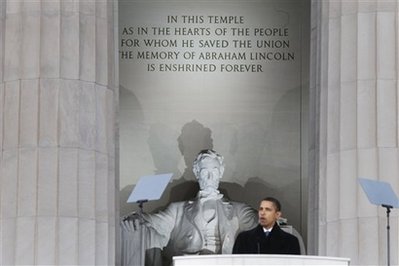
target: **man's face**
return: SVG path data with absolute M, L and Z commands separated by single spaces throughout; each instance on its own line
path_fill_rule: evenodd
M 219 183 L 221 177 L 220 166 L 219 161 L 216 159 L 208 158 L 204 158 L 199 164 L 199 169 L 200 167 L 199 173 L 197 178 L 198 178 L 199 185 L 201 190 L 205 190 L 209 191 L 216 190 L 218 189 Z
M 277 221 L 281 214 L 281 212 L 277 211 L 275 206 L 273 202 L 269 201 L 261 201 L 258 211 L 259 221 L 260 225 L 265 228 L 269 228 L 273 227 L 276 221 Z

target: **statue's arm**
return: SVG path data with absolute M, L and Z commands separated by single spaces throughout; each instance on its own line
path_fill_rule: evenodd
M 136 213 L 134 213 L 128 217 L 123 217 L 120 223 L 121 241 L 122 250 L 121 251 L 121 261 L 122 265 L 141 265 L 141 257 L 143 253 L 142 239 L 141 237 L 142 231 L 140 226 L 140 222 Z
M 151 241 L 154 241 L 155 239 L 159 239 L 158 244 L 162 247 L 166 246 L 169 240 L 171 232 L 174 228 L 176 221 L 178 218 L 178 214 L 180 207 L 180 203 L 172 203 L 164 210 L 158 212 L 154 214 L 144 214 L 143 216 L 146 226 L 149 228 Z
M 166 246 L 169 240 L 170 234 L 173 229 L 178 206 L 171 205 L 163 211 L 153 214 L 143 214 L 133 213 L 128 216 L 123 217 L 121 223 L 120 223 L 122 247 L 122 265 L 141 265 L 141 260 L 145 250 L 153 248 L 159 248 L 161 249 Z

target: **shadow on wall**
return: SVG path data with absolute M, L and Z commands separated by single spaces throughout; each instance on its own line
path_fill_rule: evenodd
M 283 107 L 288 105 L 297 110 L 298 106 L 293 107 L 296 103 L 299 96 L 298 88 L 290 91 L 280 99 L 276 105 L 269 131 L 272 141 L 266 142 L 266 152 L 254 155 L 252 160 L 237 160 L 237 164 L 246 163 L 252 163 L 249 168 L 255 169 L 262 168 L 263 176 L 257 176 L 257 170 L 251 173 L 244 186 L 236 183 L 220 181 L 220 190 L 229 200 L 246 203 L 256 209 L 258 208 L 259 200 L 267 196 L 273 196 L 279 199 L 283 206 L 283 212 L 289 223 L 293 224 L 296 228 L 300 228 L 301 213 L 300 198 L 300 178 L 294 178 L 298 173 L 292 169 L 296 162 L 292 161 L 291 154 L 300 152 L 298 144 L 287 141 L 299 138 L 299 133 L 286 126 L 299 123 L 298 112 L 286 112 Z M 172 138 L 165 138 L 165 131 L 167 136 L 174 134 L 166 124 L 154 124 L 149 129 L 147 142 L 154 161 L 154 174 L 171 172 L 175 174 L 174 179 L 167 187 L 160 200 L 145 203 L 145 212 L 153 212 L 165 208 L 170 202 L 185 201 L 195 197 L 199 189 L 192 170 L 192 164 L 199 151 L 205 149 L 213 149 L 212 130 L 194 119 L 182 126 L 180 134 L 176 140 Z M 120 214 L 124 215 L 138 208 L 137 204 L 125 203 L 134 187 L 134 183 L 123 188 L 120 192 Z M 242 173 L 234 173 L 233 179 L 238 180 L 242 178 Z M 179 164 L 184 161 L 184 170 L 179 171 Z M 249 166 L 237 165 L 237 169 L 245 169 Z
M 211 130 L 207 128 L 197 121 L 193 120 L 182 127 L 181 133 L 177 139 L 179 150 L 184 159 L 185 164 L 185 168 L 179 179 L 174 179 L 167 187 L 160 200 L 145 203 L 144 211 L 148 212 L 152 212 L 164 209 L 169 203 L 189 200 L 195 197 L 199 189 L 198 184 L 192 171 L 192 164 L 199 151 L 213 148 L 213 140 L 211 136 Z M 298 182 L 289 183 L 289 187 L 284 188 L 280 187 L 276 188 L 274 184 L 268 182 L 264 179 L 257 177 L 249 178 L 244 187 L 236 183 L 221 181 L 219 189 L 224 196 L 231 201 L 242 202 L 246 203 L 256 209 L 258 208 L 259 201 L 266 196 L 272 196 L 280 199 L 283 206 L 283 211 L 293 208 L 299 208 L 294 203 L 289 201 L 283 191 L 292 191 L 299 185 Z M 174 157 L 169 155 L 170 149 L 162 141 L 162 134 L 166 129 L 161 125 L 153 125 L 150 130 L 148 144 L 153 155 L 156 171 L 155 169 L 154 174 L 172 172 L 178 174 L 177 166 L 178 162 Z M 127 199 L 134 187 L 134 184 L 124 187 L 120 192 L 121 216 L 138 209 L 137 204 L 126 203 Z M 293 221 L 292 217 L 288 222 Z M 172 166 L 171 162 L 175 163 Z
M 249 178 L 244 187 L 236 183 L 224 182 L 220 182 L 220 192 L 227 198 L 232 201 L 241 202 L 245 203 L 249 205 L 255 209 L 258 209 L 259 203 L 263 198 L 271 196 L 276 198 L 280 201 L 282 205 L 282 209 L 283 217 L 288 219 L 288 223 L 290 224 L 294 221 L 293 217 L 288 210 L 295 208 L 299 208 L 299 202 L 291 202 L 284 191 L 291 191 L 300 185 L 298 180 L 284 187 L 275 188 L 272 184 L 267 182 L 263 179 L 256 177 Z
M 165 131 L 165 126 L 161 125 L 153 125 L 150 130 L 148 144 L 154 160 L 155 168 L 154 174 L 171 172 L 176 173 L 182 177 L 172 180 L 167 187 L 160 200 L 146 203 L 143 211 L 151 212 L 163 209 L 171 202 L 183 201 L 191 199 L 195 197 L 199 189 L 198 184 L 192 171 L 192 165 L 194 160 L 199 152 L 204 149 L 213 149 L 213 140 L 211 136 L 211 130 L 207 128 L 197 121 L 193 120 L 182 127 L 181 133 L 177 139 L 178 148 L 184 160 L 185 168 L 182 174 L 180 175 L 178 169 L 178 160 L 171 160 L 170 151 L 162 139 Z M 135 185 L 129 185 L 120 190 L 120 204 L 121 216 L 139 208 L 126 202 Z M 170 165 L 171 161 L 175 165 Z
M 277 101 L 273 110 L 272 118 L 270 126 L 270 141 L 266 149 L 270 152 L 265 153 L 264 161 L 269 163 L 265 166 L 266 172 L 273 172 L 275 181 L 272 186 L 279 190 L 279 194 L 275 196 L 280 198 L 283 208 L 283 214 L 287 215 L 288 222 L 303 234 L 306 242 L 306 227 L 302 226 L 307 224 L 306 218 L 307 214 L 304 206 L 304 199 L 303 195 L 307 195 L 307 191 L 303 191 L 304 185 L 307 181 L 305 180 L 306 176 L 302 176 L 302 171 L 305 169 L 301 167 L 301 163 L 307 158 L 301 158 L 301 145 L 306 145 L 306 143 L 302 143 L 301 136 L 301 127 L 304 122 L 301 117 L 302 113 L 302 103 L 301 99 L 302 93 L 302 86 L 291 88 Z

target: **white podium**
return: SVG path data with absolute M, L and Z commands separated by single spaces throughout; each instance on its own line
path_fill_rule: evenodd
M 201 255 L 179 256 L 173 257 L 173 266 L 190 266 L 199 265 L 203 266 L 226 265 L 293 265 L 337 265 L 335 266 L 344 265 L 349 265 L 351 259 L 347 258 L 315 256 L 295 255 L 258 255 L 254 254 L 248 255 Z

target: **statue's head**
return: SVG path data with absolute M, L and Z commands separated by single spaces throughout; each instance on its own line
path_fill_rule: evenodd
M 198 181 L 200 188 L 200 190 L 205 191 L 212 192 L 217 190 L 219 186 L 220 179 L 222 178 L 224 170 L 223 157 L 214 151 L 209 149 L 207 150 L 203 150 L 199 153 L 194 161 L 193 166 L 193 171 L 195 176 Z

